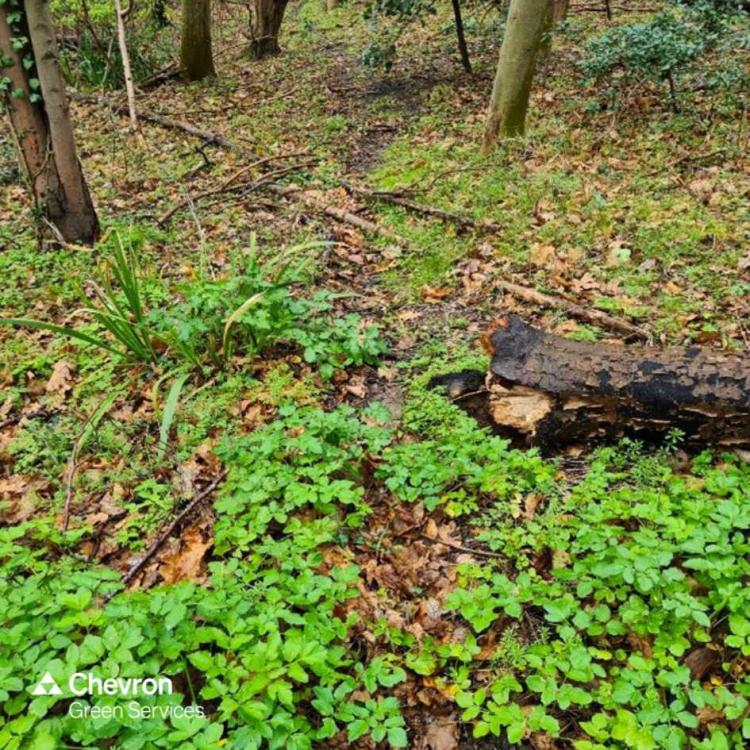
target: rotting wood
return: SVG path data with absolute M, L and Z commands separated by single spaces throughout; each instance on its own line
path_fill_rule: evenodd
M 750 355 L 696 347 L 661 348 L 641 345 L 609 344 L 572 341 L 534 328 L 513 314 L 499 320 L 488 340 L 492 359 L 487 379 L 490 415 L 495 425 L 521 433 L 527 443 L 547 447 L 591 440 L 616 439 L 624 435 L 648 438 L 663 436 L 674 428 L 684 432 L 686 443 L 742 447 L 750 445 Z

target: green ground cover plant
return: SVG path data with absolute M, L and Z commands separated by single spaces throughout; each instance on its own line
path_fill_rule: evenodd
M 746 249 L 747 12 L 732 0 L 621 4 L 571 3 L 567 18 L 555 28 L 534 80 L 525 138 L 504 140 L 487 156 L 478 152 L 507 6 L 460 2 L 473 73 L 460 68 L 455 39 L 455 4 L 393 0 L 372 3 L 290 2 L 283 19 L 279 54 L 250 61 L 247 3 L 211 3 L 215 77 L 189 83 L 179 80 L 180 3 L 156 0 L 124 4 L 140 128 L 128 122 L 113 2 L 50 1 L 78 153 L 103 231 L 90 249 L 48 236 L 16 155 L 13 133 L 0 135 L 0 749 L 387 750 L 743 750 L 750 745 L 749 467 L 742 453 L 683 445 L 678 429 L 660 446 L 624 442 L 541 452 L 486 430 L 460 408 L 484 391 L 452 399 L 429 384 L 433 376 L 489 366 L 477 343 L 498 316 L 515 311 L 541 329 L 588 342 L 621 340 L 621 335 L 555 307 L 534 305 L 508 294 L 509 281 L 642 325 L 654 345 L 695 345 L 740 352 L 746 350 L 750 259 Z M 62 685 L 73 672 L 90 670 L 99 678 L 171 678 L 173 694 L 138 697 L 147 716 L 70 716 L 72 696 L 32 694 L 45 671 Z M 148 560 L 143 557 L 196 495 L 221 480 Z M 127 696 L 93 695 L 79 702 L 98 711 L 127 706 Z M 377 225 L 382 233 L 339 220 L 341 211 Z M 195 705 L 203 715 L 169 716 L 169 710 Z

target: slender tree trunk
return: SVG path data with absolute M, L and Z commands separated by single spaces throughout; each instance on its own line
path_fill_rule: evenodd
M 552 0 L 551 10 L 548 13 L 548 22 L 543 32 L 539 55 L 540 60 L 546 61 L 551 52 L 553 43 L 554 32 L 557 26 L 566 19 L 569 6 L 569 0 Z
M 11 80 L 11 90 L 18 92 L 16 96 L 5 95 L 8 113 L 20 157 L 37 210 L 60 237 L 69 242 L 92 244 L 99 235 L 99 227 L 94 207 L 77 155 L 67 96 L 59 66 L 56 39 L 45 0 L 26 0 L 22 9 L 16 8 L 11 22 L 8 6 L 0 5 L 0 52 L 11 64 L 1 72 Z M 32 45 L 19 52 L 13 49 L 11 38 L 26 37 Z M 39 80 L 39 91 L 34 91 L 30 84 L 31 77 Z M 29 70 L 23 63 L 23 56 L 33 60 L 33 65 Z
M 258 59 L 274 54 L 278 54 L 281 50 L 278 41 L 279 32 L 288 0 L 254 0 L 254 20 L 252 30 L 252 39 L 249 52 L 251 58 Z
M 566 20 L 569 8 L 569 0 L 553 0 L 553 24 L 556 25 Z
M 114 0 L 117 19 L 117 29 L 118 41 L 121 57 L 129 111 L 131 126 L 134 131 L 138 130 L 138 125 L 135 98 L 135 93 L 126 36 L 125 22 L 120 0 Z
M 215 75 L 211 37 L 211 0 L 183 0 L 182 12 L 181 68 L 185 78 L 191 82 Z
M 166 0 L 154 0 L 152 8 L 151 17 L 157 28 L 161 29 L 166 27 L 169 22 L 167 16 L 167 4 Z
M 535 72 L 543 35 L 549 27 L 552 9 L 551 0 L 511 0 L 509 12 L 491 96 L 482 149 L 486 154 L 501 136 L 510 137 L 523 135 L 531 87 Z
M 452 4 L 454 16 L 458 47 L 463 68 L 468 73 L 472 73 L 472 68 L 465 39 L 463 22 L 461 12 L 460 0 L 452 0 Z

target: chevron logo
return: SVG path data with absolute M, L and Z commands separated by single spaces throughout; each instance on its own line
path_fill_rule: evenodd
M 48 671 L 42 678 L 32 692 L 32 694 L 36 696 L 49 695 L 61 695 L 62 691 Z

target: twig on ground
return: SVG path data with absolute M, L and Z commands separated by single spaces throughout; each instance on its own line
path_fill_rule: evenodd
M 69 526 L 70 512 L 73 496 L 73 482 L 78 466 L 78 459 L 83 445 L 90 434 L 97 426 L 99 422 L 120 393 L 116 391 L 106 395 L 97 405 L 85 421 L 80 433 L 74 443 L 66 471 L 65 480 L 66 496 L 62 519 L 62 531 L 66 532 Z
M 253 191 L 265 186 L 271 180 L 283 176 L 306 166 L 311 166 L 311 161 L 276 170 L 263 176 L 256 180 L 237 184 L 233 184 L 238 177 L 246 170 L 241 170 L 233 175 L 218 187 L 187 197 L 165 212 L 156 222 L 162 226 L 169 222 L 174 214 L 198 200 L 224 193 L 236 192 L 244 190 Z
M 343 223 L 349 224 L 370 233 L 377 234 L 404 245 L 409 244 L 405 239 L 371 221 L 363 219 L 344 209 L 331 205 L 300 187 L 279 184 L 274 182 L 263 183 L 263 189 L 278 196 L 287 198 Z M 178 130 L 200 138 L 206 142 L 235 153 L 255 159 L 259 158 L 250 149 L 227 139 L 219 133 L 204 130 L 184 121 L 175 120 L 141 108 L 138 114 L 141 119 L 174 130 Z M 103 96 L 87 95 L 71 90 L 70 95 L 73 100 L 97 104 L 108 107 L 113 111 L 122 114 L 128 112 L 126 107 Z
M 650 335 L 646 330 L 621 319 L 615 318 L 601 311 L 581 306 L 562 297 L 545 294 L 536 290 L 506 281 L 501 281 L 500 284 L 502 289 L 509 294 L 522 300 L 548 308 L 560 308 L 572 317 L 632 337 L 645 340 L 649 339 Z
M 131 566 L 127 573 L 122 578 L 121 582 L 125 588 L 152 558 L 174 531 L 195 509 L 205 499 L 210 496 L 227 475 L 227 470 L 223 470 L 215 479 L 191 500 L 188 504 L 170 523 L 164 531 L 160 533 L 141 558 Z M 105 597 L 105 601 L 110 599 L 117 592 L 111 592 Z
M 415 212 L 453 222 L 464 228 L 469 227 L 491 232 L 500 232 L 503 227 L 492 222 L 476 220 L 468 216 L 418 203 L 391 192 L 381 192 L 341 181 L 345 188 L 353 194 L 365 197 L 372 200 L 379 200 L 406 208 Z
M 488 550 L 483 550 L 469 547 L 455 543 L 431 537 L 425 534 L 420 534 L 420 538 L 433 543 L 443 545 L 449 548 L 475 555 L 498 559 L 507 559 L 507 556 L 502 554 L 493 552 Z

